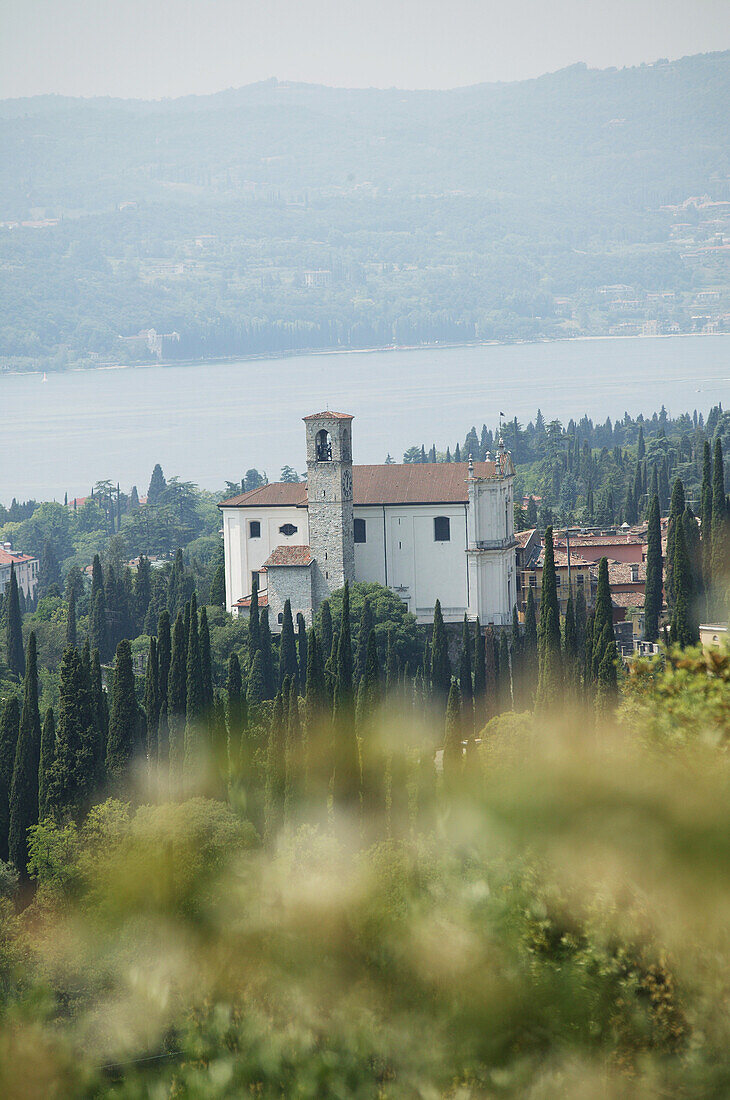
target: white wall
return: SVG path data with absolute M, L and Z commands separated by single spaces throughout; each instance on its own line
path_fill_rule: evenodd
M 275 548 L 280 545 L 306 545 L 309 541 L 307 509 L 292 507 L 224 509 L 224 539 L 227 606 L 230 610 L 237 601 L 251 593 L 251 572 L 259 570 Z M 261 524 L 261 534 L 259 538 L 250 538 L 250 524 L 253 520 Z M 294 534 L 287 536 L 280 532 L 279 528 L 289 522 L 297 528 Z M 265 574 L 260 580 L 260 590 L 266 587 Z

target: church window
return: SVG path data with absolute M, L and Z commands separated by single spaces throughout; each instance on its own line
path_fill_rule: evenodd
M 366 543 L 366 520 L 359 518 L 354 518 L 354 543 Z
M 317 433 L 316 440 L 316 461 L 332 461 L 332 448 L 330 435 L 327 430 L 323 428 Z
M 286 523 L 279 528 L 279 532 L 288 537 L 296 533 L 298 529 L 296 526 L 290 523 Z
M 439 516 L 434 518 L 434 541 L 450 541 L 450 521 L 449 517 Z
M 279 625 L 283 624 L 283 613 L 280 612 L 277 617 L 277 621 Z
M 256 539 L 261 537 L 261 526 L 260 521 L 254 520 L 249 522 L 249 537 L 253 539 L 256 538 Z

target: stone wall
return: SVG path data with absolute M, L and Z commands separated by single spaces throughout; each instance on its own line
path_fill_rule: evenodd
M 269 620 L 272 633 L 279 633 L 281 629 L 279 615 L 283 615 L 284 605 L 287 599 L 290 599 L 293 620 L 296 624 L 297 612 L 302 612 L 307 628 L 313 624 L 312 566 L 287 566 L 275 567 L 267 566 Z

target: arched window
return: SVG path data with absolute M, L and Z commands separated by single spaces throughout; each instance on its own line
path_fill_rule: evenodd
M 450 517 L 438 516 L 434 518 L 434 541 L 450 541 Z
M 281 613 L 278 613 L 277 620 L 278 624 L 283 624 L 283 613 L 279 612 Z
M 332 453 L 331 438 L 328 431 L 323 428 L 317 433 L 316 440 L 316 461 L 332 461 Z

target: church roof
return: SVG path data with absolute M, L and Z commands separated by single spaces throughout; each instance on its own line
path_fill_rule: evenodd
M 304 421 L 319 419 L 352 420 L 354 418 L 351 414 L 329 411 L 325 411 L 315 414 L 311 414 L 303 418 Z
M 353 465 L 353 502 L 355 506 L 390 504 L 443 504 L 468 502 L 467 479 L 470 471 L 467 463 L 404 464 Z M 218 507 L 242 507 L 307 506 L 307 483 L 290 483 L 280 482 L 270 484 L 223 501 Z M 495 462 L 477 462 L 472 466 L 475 477 L 497 477 Z
M 272 567 L 305 567 L 312 564 L 313 559 L 309 545 L 278 545 L 263 565 L 268 569 Z

